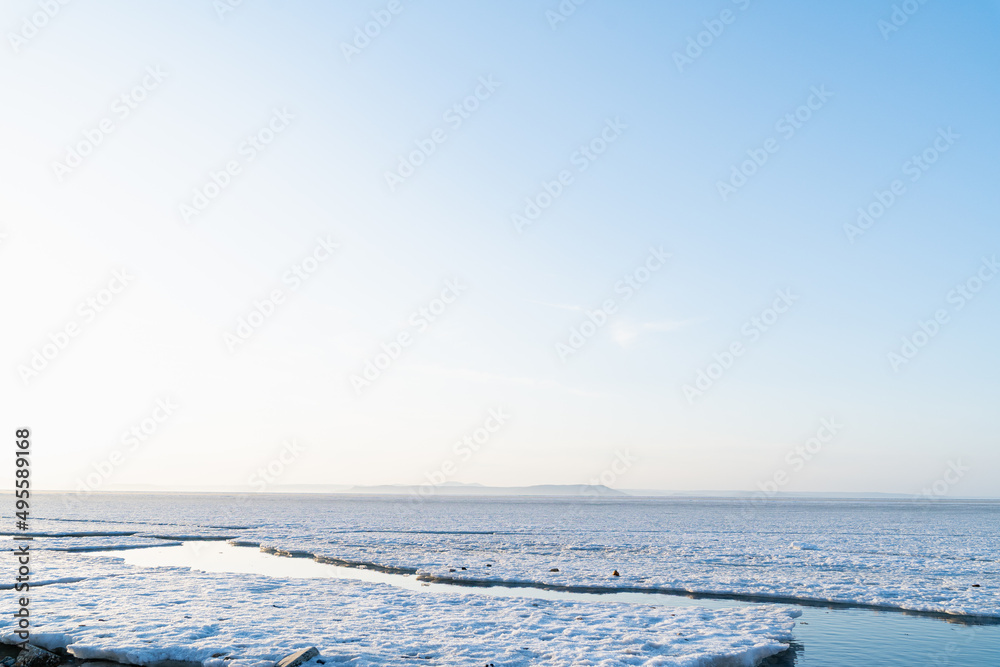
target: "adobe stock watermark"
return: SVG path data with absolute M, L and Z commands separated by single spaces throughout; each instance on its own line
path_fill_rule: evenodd
M 918 12 L 922 5 L 926 4 L 927 0 L 904 0 L 901 3 L 892 5 L 892 11 L 887 19 L 879 19 L 877 26 L 883 37 L 884 41 L 888 41 L 891 34 L 898 31 L 904 25 L 908 22 L 910 18 Z
M 219 509 L 218 516 L 223 517 L 228 521 L 235 519 L 245 523 L 249 519 L 247 511 L 252 501 L 275 485 L 278 481 L 306 451 L 305 447 L 299 444 L 295 438 L 289 438 L 282 441 L 280 448 L 275 455 L 255 469 L 247 478 L 247 482 L 252 488 L 251 492 L 241 493 L 231 502 Z
M 459 460 L 449 459 L 442 462 L 438 469 L 425 473 L 426 482 L 421 483 L 411 494 L 411 500 L 423 500 L 432 496 L 436 493 L 437 488 L 443 485 L 456 475 L 461 468 L 463 463 L 467 463 L 484 447 L 491 441 L 494 436 L 510 419 L 510 415 L 504 412 L 504 408 L 500 406 L 489 410 L 488 415 L 479 427 L 464 435 L 452 445 L 452 452 Z
M 822 452 L 825 446 L 831 443 L 844 426 L 836 421 L 835 417 L 821 419 L 819 427 L 814 435 L 801 444 L 795 446 L 786 453 L 783 460 L 790 467 L 791 471 L 782 468 L 775 470 L 771 478 L 757 483 L 758 489 L 753 495 L 754 502 L 773 497 L 790 481 L 794 474 L 805 468 L 807 463 Z
M 749 157 L 738 165 L 732 165 L 729 181 L 717 181 L 716 186 L 718 193 L 724 202 L 746 184 L 781 146 L 779 140 L 774 137 L 770 137 L 763 141 L 761 147 L 748 149 L 745 154 Z M 833 95 L 824 85 L 810 87 L 810 93 L 802 105 L 778 119 L 774 124 L 774 128 L 786 142 L 812 118 L 814 113 L 822 109 Z
M 511 219 L 515 229 L 519 233 L 539 219 L 542 213 L 552 205 L 574 181 L 572 169 L 563 169 L 558 172 L 552 181 L 541 181 L 541 190 L 533 196 L 525 197 L 525 207 L 521 212 L 512 214 Z M 576 169 L 577 173 L 583 173 L 607 151 L 610 145 L 617 141 L 628 126 L 620 121 L 619 116 L 612 119 L 607 119 L 601 132 L 586 144 L 581 144 L 578 149 L 571 154 L 569 161 Z
M 28 361 L 19 365 L 16 370 L 25 386 L 40 375 L 69 346 L 70 342 L 82 333 L 86 326 L 93 323 L 100 314 L 107 310 L 135 278 L 124 268 L 113 272 L 111 278 L 106 285 L 84 299 L 78 304 L 75 317 L 69 320 L 60 328 L 46 336 L 48 340 L 39 347 L 31 350 Z
M 257 468 L 253 474 L 248 478 L 248 482 L 256 492 L 263 492 L 277 481 L 296 460 L 305 452 L 305 448 L 293 438 L 281 443 L 281 448 L 278 453 L 265 464 Z
M 103 118 L 94 126 L 82 131 L 82 139 L 66 147 L 65 155 L 61 161 L 54 161 L 52 165 L 53 172 L 59 182 L 63 182 L 67 176 L 83 164 L 86 158 L 90 155 L 144 102 L 148 99 L 149 95 L 161 85 L 168 75 L 158 66 L 149 66 L 138 84 L 115 98 L 110 107 L 110 115 Z
M 546 10 L 545 17 L 554 32 L 560 24 L 565 22 L 576 12 L 577 8 L 585 4 L 587 0 L 561 0 L 557 6 L 553 9 Z
M 913 499 L 917 500 L 938 500 L 952 493 L 953 488 L 963 479 L 965 475 L 972 468 L 963 464 L 961 459 L 949 460 L 946 467 L 941 476 L 928 486 L 923 488 L 919 494 Z
M 277 312 L 279 306 L 285 303 L 288 294 L 296 291 L 312 278 L 325 262 L 332 258 L 339 245 L 331 240 L 331 235 L 327 233 L 326 237 L 317 237 L 315 245 L 304 258 L 296 262 L 282 274 L 282 284 L 287 286 L 288 293 L 281 287 L 272 288 L 263 298 L 255 300 L 252 307 L 247 314 L 239 317 L 233 332 L 226 331 L 223 336 L 224 342 L 231 353 L 235 353 L 267 321 Z
M 225 20 L 226 15 L 234 11 L 243 4 L 244 0 L 213 0 L 213 8 L 220 20 Z
M 671 254 L 664 251 L 662 247 L 657 248 L 650 246 L 648 255 L 640 265 L 625 275 L 613 285 L 615 295 L 621 295 L 620 300 L 614 296 L 604 300 L 598 308 L 586 311 L 586 318 L 580 323 L 571 327 L 569 336 L 564 343 L 561 339 L 555 343 L 556 354 L 563 363 L 582 349 L 586 343 L 596 335 L 618 311 L 619 307 L 628 301 L 643 288 L 653 275 L 664 267 Z
M 57 16 L 65 5 L 69 4 L 70 0 L 39 0 L 37 4 L 38 10 L 23 19 L 18 31 L 8 33 L 8 38 L 14 53 L 18 54 L 23 46 L 32 39 Z
M 682 390 L 688 403 L 692 405 L 733 367 L 737 359 L 745 353 L 748 345 L 756 342 L 783 317 L 800 297 L 792 294 L 790 289 L 777 291 L 771 306 L 763 309 L 759 315 L 750 318 L 740 328 L 740 332 L 746 340 L 741 339 L 734 341 L 722 352 L 713 354 L 714 361 L 709 363 L 704 369 L 698 369 L 695 382 L 683 385 Z
M 68 504 L 79 504 L 81 500 L 90 494 L 99 491 L 113 476 L 116 471 L 143 446 L 159 432 L 161 428 L 173 415 L 180 406 L 168 397 L 155 399 L 155 406 L 146 417 L 135 423 L 122 433 L 119 440 L 120 448 L 115 448 L 104 458 L 91 464 L 93 471 L 82 478 L 77 478 L 77 483 L 72 495 L 67 495 L 64 501 Z
M 854 224 L 845 223 L 843 228 L 849 242 L 853 244 L 856 238 L 863 235 L 883 217 L 888 211 L 907 191 L 907 184 L 901 179 L 894 179 L 885 190 L 875 190 L 873 199 L 866 205 L 857 209 L 858 216 Z M 949 128 L 939 128 L 936 137 L 921 153 L 913 155 L 903 163 L 901 170 L 911 183 L 917 182 L 955 143 L 961 137 Z
M 448 132 L 440 127 L 432 130 L 426 138 L 414 140 L 415 149 L 404 155 L 398 156 L 398 163 L 395 171 L 385 171 L 384 176 L 390 192 L 394 192 L 402 184 L 437 151 L 437 147 L 448 139 Z M 477 85 L 471 93 L 460 101 L 449 107 L 442 115 L 442 119 L 453 130 L 459 129 L 480 107 L 482 103 L 489 99 L 502 84 L 494 80 L 493 75 L 480 76 Z
M 922 349 L 941 332 L 942 328 L 950 322 L 951 315 L 963 309 L 984 287 L 1000 270 L 995 254 L 990 258 L 983 257 L 977 272 L 947 292 L 945 302 L 952 305 L 951 311 L 947 308 L 938 308 L 932 317 L 926 320 L 918 320 L 918 329 L 911 334 L 903 336 L 900 348 L 889 352 L 887 358 L 891 368 L 895 372 L 915 358 Z
M 215 199 L 233 183 L 235 177 L 242 173 L 244 167 L 251 163 L 282 133 L 288 128 L 295 116 L 286 109 L 274 109 L 266 124 L 256 132 L 247 136 L 237 149 L 237 156 L 227 161 L 219 171 L 209 171 L 209 178 L 202 186 L 194 188 L 191 201 L 179 203 L 179 212 L 183 221 L 188 224 L 192 224 L 192 219 L 204 212 Z
M 672 56 L 679 73 L 683 73 L 686 67 L 690 67 L 697 60 L 722 36 L 728 26 L 732 25 L 737 19 L 739 14 L 728 8 L 722 10 L 717 17 L 708 19 L 702 22 L 705 29 L 688 38 L 686 47 L 681 51 L 674 51 Z M 741 13 L 751 6 L 751 0 L 732 0 Z
M 601 498 L 606 496 L 596 487 L 601 486 L 611 488 L 618 482 L 621 477 L 628 473 L 639 460 L 626 449 L 624 452 L 616 450 L 615 455 L 610 464 L 598 475 L 589 479 L 587 485 L 583 488 L 581 493 L 591 499 Z
M 440 318 L 467 288 L 459 279 L 449 279 L 444 281 L 444 286 L 439 295 L 412 313 L 407 320 L 408 327 L 402 330 L 389 342 L 380 344 L 381 351 L 366 361 L 361 372 L 350 376 L 351 384 L 358 396 L 382 376 L 400 356 L 404 350 L 410 347 L 419 335 L 427 331 L 430 326 Z
M 957 658 L 967 646 L 973 644 L 981 632 L 980 626 L 959 624 L 951 630 L 954 635 L 959 635 L 963 641 L 950 640 L 935 650 L 925 653 L 925 661 L 919 664 L 929 667 L 946 667 L 953 664 L 952 660 Z M 963 663 L 969 664 L 964 660 Z
M 360 54 L 371 45 L 372 41 L 382 34 L 383 29 L 387 28 L 398 15 L 404 10 L 404 6 L 400 0 L 389 0 L 384 9 L 375 10 L 371 12 L 372 20 L 355 27 L 353 38 L 350 42 L 341 42 L 340 48 L 348 64 L 356 56 Z

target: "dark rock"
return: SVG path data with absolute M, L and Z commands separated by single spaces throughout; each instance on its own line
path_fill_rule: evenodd
M 16 667 L 55 667 L 61 663 L 61 659 L 55 654 L 40 648 L 30 645 L 22 650 L 13 664 Z
M 617 570 L 614 570 L 612 574 L 612 576 L 617 577 L 621 576 Z
M 319 655 L 319 651 L 314 647 L 300 650 L 287 656 L 276 663 L 275 667 L 297 667 L 311 660 Z
M 464 567 L 459 568 L 464 571 L 464 570 L 468 570 L 466 569 L 468 568 Z
M 558 572 L 560 571 L 559 568 L 552 568 L 548 571 L 551 572 Z
M 457 571 L 453 568 L 452 568 L 447 571 L 451 572 L 453 572 Z
M 487 562 L 486 567 L 492 567 L 492 565 L 488 563 Z
M 314 647 L 306 649 L 302 649 L 286 656 L 276 663 L 274 667 L 298 667 L 303 664 L 312 660 L 320 655 L 318 650 Z M 324 661 L 318 661 L 322 663 Z
M 972 584 L 972 587 L 981 587 L 981 585 L 979 584 Z

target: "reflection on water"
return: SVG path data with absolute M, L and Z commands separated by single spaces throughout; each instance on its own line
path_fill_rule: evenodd
M 857 609 L 830 609 L 802 605 L 791 650 L 762 663 L 762 667 L 841 667 L 900 666 L 997 667 L 1000 663 L 1000 625 L 973 625 L 905 614 Z M 202 541 L 123 552 L 120 557 L 129 564 L 148 567 L 165 566 L 187 567 L 208 572 L 257 574 L 281 578 L 337 578 L 382 583 L 425 593 L 437 592 L 599 603 L 616 602 L 716 609 L 753 606 L 761 603 L 730 600 L 695 599 L 674 595 L 634 593 L 579 593 L 528 588 L 474 587 L 420 581 L 413 575 L 385 573 L 367 569 L 327 564 L 304 558 L 287 558 L 264 553 L 255 548 L 234 546 L 226 543 Z
M 414 575 L 386 573 L 357 567 L 347 567 L 318 562 L 312 559 L 279 557 L 250 547 L 237 547 L 225 542 L 186 542 L 179 546 L 155 547 L 121 554 L 121 558 L 129 564 L 148 567 L 167 566 L 190 567 L 201 571 L 255 574 L 283 578 L 325 578 L 348 579 L 387 584 L 415 591 L 428 592 L 470 593 L 500 597 L 515 597 L 554 600 L 569 600 L 593 602 L 621 602 L 675 606 L 695 606 L 717 608 L 747 607 L 750 603 L 721 600 L 699 601 L 680 596 L 636 593 L 575 593 L 529 588 L 509 588 L 500 586 L 472 587 L 435 582 L 421 582 Z

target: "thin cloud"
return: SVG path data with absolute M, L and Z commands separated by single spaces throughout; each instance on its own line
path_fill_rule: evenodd
M 667 333 L 679 330 L 700 321 L 697 319 L 686 319 L 684 320 L 667 320 L 659 322 L 649 322 L 642 325 L 643 330 L 661 333 Z
M 612 326 L 612 338 L 622 347 L 630 345 L 643 333 L 672 333 L 700 321 L 696 319 L 686 319 L 684 320 L 666 320 L 655 322 L 648 322 L 640 324 L 618 323 Z
M 580 389 L 549 380 L 520 376 L 507 376 L 478 370 L 426 365 L 413 365 L 408 368 L 412 371 L 460 378 L 487 383 L 503 383 L 560 390 L 575 395 L 594 398 L 611 398 L 617 396 L 604 392 L 594 392 Z
M 569 304 L 556 304 L 534 300 L 529 300 L 529 302 L 535 304 L 557 309 L 574 311 L 579 312 L 585 311 L 582 306 L 571 305 Z

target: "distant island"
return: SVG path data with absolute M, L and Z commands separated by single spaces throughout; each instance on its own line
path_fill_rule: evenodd
M 318 494 L 414 496 L 425 497 L 482 497 L 486 496 L 509 497 L 515 496 L 538 497 L 633 499 L 651 498 L 702 499 L 720 499 L 765 498 L 761 491 L 735 490 L 673 490 L 651 489 L 616 489 L 603 485 L 577 484 L 548 484 L 517 486 L 491 486 L 475 483 L 447 482 L 439 485 L 416 484 L 351 485 L 347 484 L 273 484 L 263 491 L 247 486 L 224 485 L 206 486 L 184 485 L 180 486 L 113 484 L 95 493 L 175 493 L 188 494 L 211 493 L 236 494 Z M 779 492 L 765 496 L 772 499 L 827 500 L 913 500 L 918 498 L 911 494 L 872 492 Z M 994 500 L 988 497 L 954 496 L 949 501 Z M 45 490 L 40 493 L 75 493 L 70 490 Z

